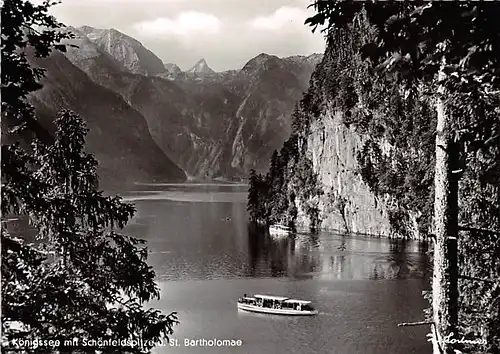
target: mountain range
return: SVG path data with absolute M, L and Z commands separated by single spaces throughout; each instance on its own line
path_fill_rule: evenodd
M 31 58 L 31 63 L 47 69 L 42 89 L 34 93 L 31 98 L 41 123 L 48 131 L 52 131 L 51 120 L 56 112 L 63 107 L 71 109 L 85 118 L 89 127 L 88 149 L 100 160 L 101 175 L 104 180 L 117 182 L 179 180 L 187 178 L 240 178 L 245 176 L 252 167 L 261 172 L 267 169 L 267 162 L 273 150 L 279 148 L 288 137 L 291 129 L 291 114 L 296 103 L 307 89 L 311 74 L 323 56 L 319 54 L 281 58 L 263 53 L 250 60 L 239 70 L 214 72 L 203 58 L 190 69 L 184 72 L 174 63 L 165 63 L 138 41 L 114 29 L 98 29 L 88 26 L 67 29 L 76 36 L 67 42 L 78 47 L 69 47 L 65 53 L 55 52 L 45 59 Z

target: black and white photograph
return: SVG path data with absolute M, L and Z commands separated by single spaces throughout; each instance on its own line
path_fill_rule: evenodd
M 500 354 L 500 1 L 192 0 L 1 0 L 1 354 Z

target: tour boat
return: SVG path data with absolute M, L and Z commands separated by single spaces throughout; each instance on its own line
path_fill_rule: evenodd
M 248 297 L 246 295 L 238 300 L 237 306 L 239 310 L 269 314 L 282 315 L 309 316 L 318 314 L 318 311 L 313 308 L 310 301 L 299 300 L 286 297 L 266 295 L 255 295 L 252 297 Z
M 290 234 L 291 233 L 291 229 L 289 227 L 279 224 L 274 224 L 276 225 L 272 225 L 269 227 L 269 231 L 270 235 L 275 236 L 286 236 Z

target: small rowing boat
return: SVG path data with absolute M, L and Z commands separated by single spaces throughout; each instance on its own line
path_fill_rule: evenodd
M 292 231 L 289 227 L 279 224 L 274 224 L 276 225 L 271 225 L 269 228 L 269 232 L 271 236 L 275 236 L 279 237 L 284 236 L 288 236 Z
M 282 315 L 309 316 L 318 314 L 318 311 L 313 308 L 310 301 L 293 299 L 286 297 L 266 295 L 255 295 L 252 297 L 247 297 L 245 293 L 243 298 L 238 299 L 237 308 L 241 310 L 260 313 Z

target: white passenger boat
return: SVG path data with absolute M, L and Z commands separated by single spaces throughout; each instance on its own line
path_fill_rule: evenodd
M 318 314 L 318 311 L 313 308 L 310 301 L 298 300 L 285 297 L 266 295 L 255 295 L 252 297 L 248 297 L 246 295 L 238 300 L 237 306 L 239 310 L 269 314 L 282 315 L 309 316 Z
M 269 232 L 271 236 L 285 236 L 289 235 L 292 231 L 289 227 L 279 224 L 274 224 L 276 225 L 271 225 L 269 228 Z

